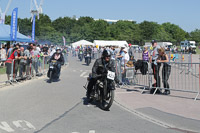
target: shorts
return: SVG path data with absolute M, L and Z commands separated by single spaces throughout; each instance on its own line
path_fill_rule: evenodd
M 10 75 L 11 73 L 12 63 L 6 63 L 6 74 Z

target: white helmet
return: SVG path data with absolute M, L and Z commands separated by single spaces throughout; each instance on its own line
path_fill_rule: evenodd
M 62 50 L 61 49 L 60 47 L 56 47 L 56 51 L 58 50 Z

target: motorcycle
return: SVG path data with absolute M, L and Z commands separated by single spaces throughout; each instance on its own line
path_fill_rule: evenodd
M 49 64 L 49 68 L 47 76 L 49 77 L 49 82 L 51 83 L 56 76 L 57 76 L 56 73 L 57 61 L 56 60 L 52 60 Z
M 115 78 L 115 73 L 111 71 L 107 71 L 107 74 L 103 74 L 103 75 L 99 77 L 93 89 L 92 88 L 91 96 L 90 94 L 91 99 L 99 102 L 100 106 L 101 109 L 105 110 L 109 110 L 109 109 L 111 106 L 114 100 L 114 96 L 115 84 L 114 80 Z M 88 83 L 90 79 L 91 78 L 88 78 Z M 87 89 L 85 84 L 84 88 Z
M 88 67 L 91 62 L 91 58 L 90 54 L 86 54 L 85 59 L 85 61 L 87 65 Z
M 83 52 L 80 52 L 79 55 L 80 62 L 81 61 L 83 60 Z

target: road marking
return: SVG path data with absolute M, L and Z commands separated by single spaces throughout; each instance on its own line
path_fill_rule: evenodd
M 30 129 L 34 129 L 35 130 L 36 129 L 31 123 L 24 120 L 16 120 L 18 121 L 13 121 L 13 124 L 18 128 L 22 128 L 24 130 L 28 130 L 28 129 L 24 127 L 23 128 L 21 124 L 25 123 L 26 126 Z
M 119 94 L 123 94 L 134 93 L 132 92 L 116 92 L 115 93 Z
M 14 132 L 14 130 L 9 126 L 7 122 L 1 122 L 0 126 L 0 130 L 1 129 L 8 132 Z
M 90 130 L 89 133 L 95 133 L 95 130 Z M 79 132 L 71 132 L 74 133 L 81 133 Z
M 82 72 L 80 76 L 80 77 L 84 77 L 84 75 L 88 72 Z
M 14 121 L 12 122 L 15 127 L 19 129 L 24 131 L 27 130 L 36 130 L 36 129 L 30 122 L 23 120 L 16 120 L 18 121 Z M 12 128 L 11 128 L 7 122 L 1 122 L 0 125 L 0 130 L 3 130 L 7 132 L 14 132 L 16 131 Z
M 90 130 L 89 133 L 95 133 L 95 130 Z

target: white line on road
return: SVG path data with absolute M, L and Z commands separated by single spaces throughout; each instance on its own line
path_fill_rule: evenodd
M 84 77 L 84 75 L 88 72 L 85 72 L 81 73 L 80 77 Z
M 89 133 L 95 133 L 95 130 L 90 130 Z
M 0 126 L 0 130 L 1 129 L 8 132 L 14 132 L 14 130 L 9 126 L 7 122 L 1 122 Z

